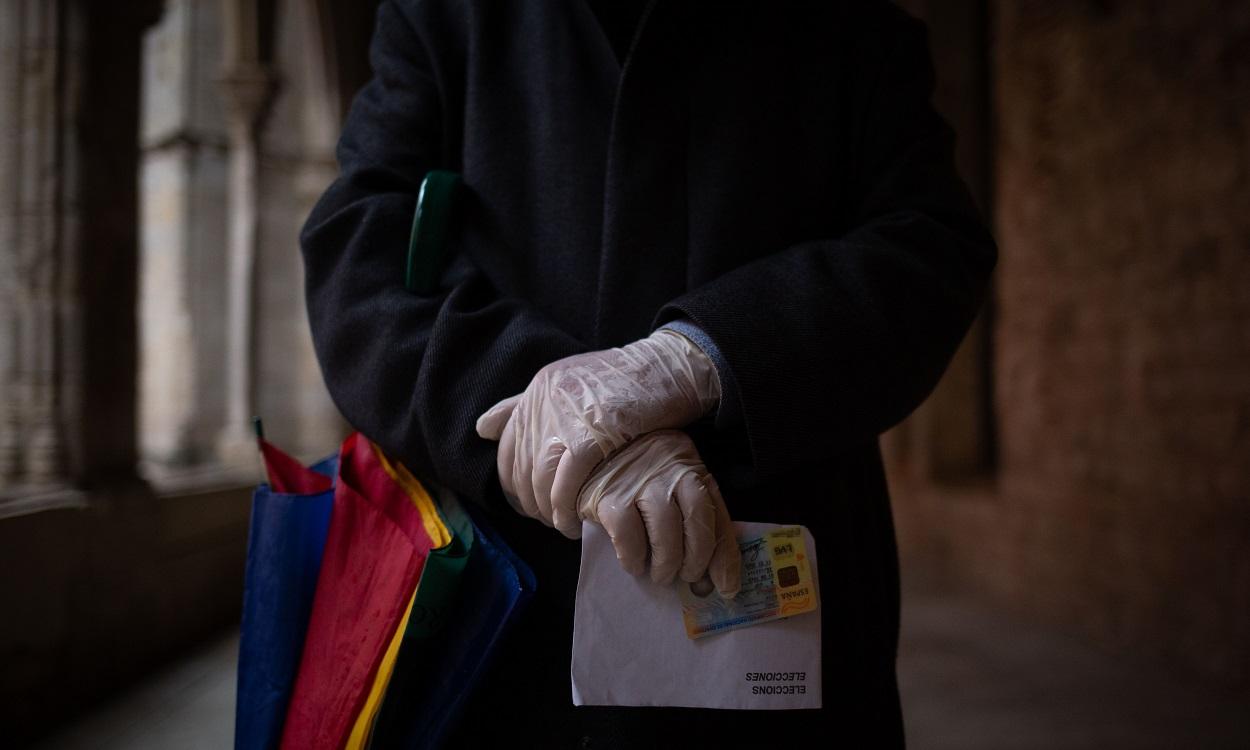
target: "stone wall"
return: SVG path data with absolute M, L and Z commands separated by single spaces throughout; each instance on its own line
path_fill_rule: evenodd
M 0 743 L 14 747 L 123 687 L 143 670 L 237 620 L 248 511 L 248 490 L 229 489 L 219 479 L 209 488 L 155 491 L 136 475 L 137 305 L 141 38 L 144 30 L 159 17 L 160 2 L 105 3 L 82 0 L 0 0 L 0 299 L 0 601 L 5 602 L 0 627 Z
M 7 604 L 0 625 L 0 718 L 5 747 L 23 747 L 24 741 L 44 734 L 93 705 L 118 694 L 155 667 L 186 652 L 193 645 L 238 625 L 251 493 L 247 489 L 168 492 L 159 497 L 137 483 L 90 492 L 84 509 L 47 511 L 2 520 L 0 530 L 0 598 Z
M 1003 1 L 992 4 L 996 230 L 1002 253 L 997 278 L 993 370 L 998 466 L 983 480 L 937 482 L 904 462 L 895 462 L 892 478 L 906 580 L 911 585 L 972 589 L 1025 615 L 1087 633 L 1114 650 L 1159 659 L 1240 687 L 1250 685 L 1250 198 L 1250 6 L 1235 2 L 1141 3 Z
M 203 638 L 238 623 L 251 487 L 261 479 L 260 463 L 244 417 L 227 426 L 226 413 L 265 414 L 272 439 L 300 456 L 317 458 L 334 449 L 345 430 L 320 380 L 304 315 L 297 233 L 311 203 L 333 176 L 332 150 L 341 116 L 334 49 L 322 36 L 331 27 L 316 0 L 279 0 L 259 4 L 274 12 L 264 23 L 251 0 L 137 0 L 119 5 L 98 0 L 0 0 L 0 541 L 0 665 L 0 745 L 22 745 Z M 240 235 L 253 262 L 256 283 L 235 284 L 234 261 Z M 254 220 L 254 233 L 231 233 L 241 202 Z M 231 201 L 241 173 L 253 198 Z M 242 446 L 237 463 L 223 446 Z M 259 27 L 276 38 L 257 43 Z

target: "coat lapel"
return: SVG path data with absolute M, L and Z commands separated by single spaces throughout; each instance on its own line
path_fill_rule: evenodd
M 624 64 L 611 117 L 604 191 L 603 226 L 594 339 L 599 346 L 619 345 L 648 334 L 654 315 L 664 303 L 679 295 L 686 287 L 687 224 L 686 165 L 688 123 L 683 4 L 652 1 L 645 11 Z

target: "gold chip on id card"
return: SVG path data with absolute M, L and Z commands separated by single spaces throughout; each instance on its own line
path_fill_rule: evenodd
M 733 599 L 725 600 L 717 593 L 709 577 L 692 584 L 679 580 L 678 585 L 687 635 L 693 639 L 814 611 L 818 603 L 801 526 L 780 528 L 763 536 L 739 541 L 742 563 L 741 573 L 742 589 Z

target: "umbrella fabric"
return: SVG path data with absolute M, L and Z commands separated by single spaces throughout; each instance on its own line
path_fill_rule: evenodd
M 421 514 L 423 527 L 437 550 L 445 547 L 452 541 L 452 533 L 442 517 L 437 504 L 424 487 L 402 464 L 392 463 L 378 447 L 370 443 L 377 464 L 391 481 L 399 487 Z
M 305 467 L 299 462 L 264 439 L 258 439 L 258 445 L 261 453 L 271 489 L 275 492 L 289 494 L 314 494 L 324 492 L 331 488 L 337 457 L 327 458 L 312 467 Z
M 441 520 L 454 532 L 449 545 L 432 552 L 427 561 L 405 623 L 392 642 L 392 647 L 399 653 L 401 646 L 408 664 L 424 664 L 429 660 L 414 653 L 429 646 L 430 637 L 446 623 L 449 606 L 453 604 L 459 581 L 474 544 L 474 534 L 471 520 L 451 493 L 444 491 L 436 502 Z M 384 697 L 388 692 L 389 684 L 379 691 L 377 681 L 367 704 L 358 720 L 348 744 L 349 750 L 359 747 L 352 742 L 367 735 L 363 730 L 366 720 L 371 731 Z M 383 464 L 390 476 L 415 497 L 429 498 L 426 488 L 400 464 Z M 392 678 L 395 662 L 385 663 L 387 683 Z M 393 653 L 388 650 L 388 659 Z
M 344 748 L 346 750 L 362 750 L 368 747 L 374 721 L 390 681 L 394 668 L 404 633 L 412 613 L 417 594 L 414 592 L 402 618 L 388 645 L 378 669 L 364 705 L 354 721 Z M 422 578 L 429 572 L 430 564 L 428 559 Z
M 334 506 L 302 656 L 283 731 L 282 748 L 342 748 L 355 719 L 363 705 L 385 651 L 410 602 L 430 550 L 448 540 L 433 540 L 419 508 L 381 466 L 380 453 L 364 437 L 354 433 L 346 439 L 340 451 L 339 475 L 334 492 Z
M 472 522 L 452 492 L 441 491 L 437 500 L 432 499 L 424 486 L 401 464 L 383 463 L 390 476 L 406 490 L 423 509 L 428 504 L 437 508 L 437 516 L 450 535 L 449 544 L 434 551 L 430 556 L 423 572 L 414 605 L 413 616 L 404 635 L 405 642 L 430 636 L 444 625 L 446 616 L 475 540 Z
M 471 522 L 475 541 L 446 615 L 446 626 L 430 634 L 415 633 L 412 641 L 406 636 L 373 732 L 374 747 L 429 748 L 438 746 L 489 663 L 498 641 L 514 621 L 535 589 L 534 573 L 479 520 Z
M 431 600 L 442 602 L 455 587 L 455 580 L 463 566 L 463 529 L 453 536 L 442 510 L 430 496 L 423 485 L 401 464 L 391 462 L 378 450 L 379 463 L 390 478 L 401 486 L 422 513 L 429 529 L 431 521 L 435 522 L 431 536 L 437 540 L 447 539 L 448 543 L 432 551 L 426 561 L 419 582 L 402 620 L 392 637 L 362 709 L 355 719 L 346 744 L 346 750 L 359 750 L 367 746 L 372 728 L 391 678 L 399 651 L 415 611 L 421 613 L 417 619 L 427 619 L 423 613 L 431 611 Z
M 261 446 L 271 484 L 258 487 L 253 497 L 244 582 L 244 595 L 238 663 L 235 746 L 241 750 L 266 750 L 277 746 L 299 664 L 333 506 L 332 477 L 336 470 L 337 457 L 331 457 L 308 469 L 263 440 Z

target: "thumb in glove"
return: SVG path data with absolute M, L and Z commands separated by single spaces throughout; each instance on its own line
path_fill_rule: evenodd
M 684 581 L 695 582 L 707 574 L 723 597 L 730 598 L 740 590 L 740 554 L 732 522 L 714 478 L 707 470 L 689 436 L 678 430 L 660 430 L 644 435 L 605 460 L 584 485 L 579 496 L 578 509 L 580 518 L 601 524 L 610 537 L 623 568 L 637 576 L 650 566 L 650 576 L 654 582 L 667 583 L 679 572 Z

